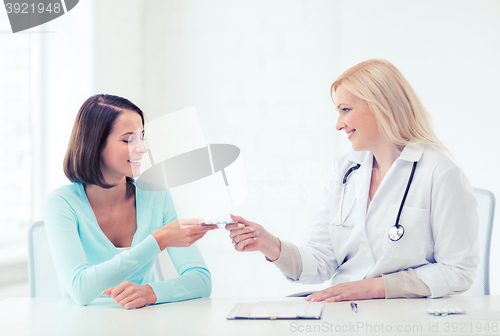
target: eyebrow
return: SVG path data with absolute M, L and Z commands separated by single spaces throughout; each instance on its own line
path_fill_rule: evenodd
M 127 132 L 121 135 L 120 136 L 130 135 L 137 134 L 134 132 Z M 142 133 L 140 134 L 144 133 L 144 131 L 143 129 L 140 133 Z

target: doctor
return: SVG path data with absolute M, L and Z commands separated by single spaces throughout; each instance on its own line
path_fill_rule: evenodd
M 281 241 L 257 224 L 236 215 L 232 218 L 240 224 L 226 225 L 236 251 L 260 251 L 284 273 L 289 280 L 308 284 L 321 283 L 331 278 L 331 287 L 308 296 L 309 301 L 336 301 L 381 298 L 441 296 L 463 292 L 471 286 L 479 260 L 477 204 L 471 186 L 461 170 L 445 153 L 446 149 L 433 132 L 430 117 L 410 85 L 394 65 L 384 60 L 368 60 L 348 69 L 332 84 L 331 95 L 339 114 L 336 129 L 345 133 L 354 151 L 342 156 L 334 161 L 319 209 L 310 228 L 310 236 L 306 245 L 298 247 L 289 242 Z

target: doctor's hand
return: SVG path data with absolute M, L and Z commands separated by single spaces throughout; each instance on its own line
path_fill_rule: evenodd
M 281 250 L 281 243 L 278 238 L 277 238 L 268 232 L 260 225 L 256 223 L 248 221 L 241 217 L 237 216 L 231 215 L 232 220 L 239 223 L 237 224 L 226 224 L 226 230 L 230 231 L 230 237 L 236 250 L 241 252 L 246 251 L 261 251 L 269 260 L 274 261 L 279 258 Z
M 344 283 L 333 286 L 321 291 L 312 294 L 306 297 L 306 301 L 316 301 L 314 302 L 322 301 L 331 302 L 367 299 L 385 298 L 385 286 L 382 277 L 378 277 L 376 278 L 363 280 Z
M 105 290 L 102 294 L 107 296 L 111 296 L 112 299 L 122 307 L 126 309 L 138 308 L 143 307 L 148 304 L 152 304 L 156 302 L 156 296 L 151 286 L 147 285 L 139 285 L 132 283 L 126 280 L 116 287 Z

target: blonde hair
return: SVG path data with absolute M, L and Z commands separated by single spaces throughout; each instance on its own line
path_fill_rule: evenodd
M 366 101 L 370 109 L 375 115 L 381 133 L 391 142 L 399 146 L 415 143 L 427 144 L 435 146 L 448 153 L 447 149 L 434 133 L 430 115 L 421 102 L 414 90 L 398 69 L 391 63 L 385 60 L 373 59 L 358 64 L 348 69 L 332 84 L 330 92 L 333 100 L 333 93 L 341 85 L 352 94 Z

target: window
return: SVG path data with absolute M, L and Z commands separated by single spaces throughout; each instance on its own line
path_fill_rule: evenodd
M 14 234 L 22 232 L 33 219 L 32 195 L 33 181 L 31 170 L 32 154 L 30 94 L 31 60 L 31 34 L 27 33 L 11 34 L 9 21 L 5 11 L 1 11 L 0 18 L 0 71 L 1 75 L 0 86 L 0 117 L 2 121 L 3 147 L 2 163 L 0 167 L 0 173 L 2 177 L 2 185 L 0 195 L 0 212 L 2 216 L 0 223 L 0 237 L 4 237 L 8 234 Z

